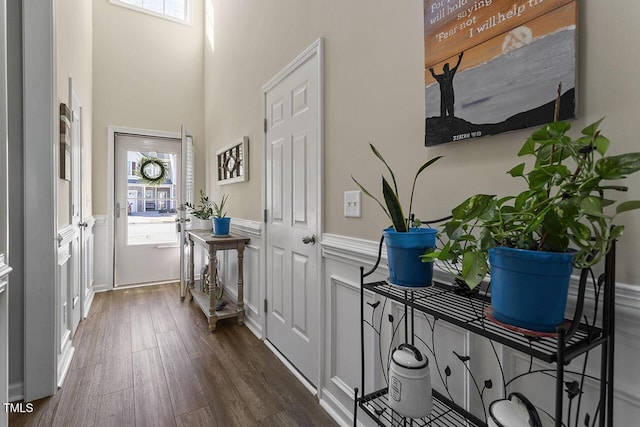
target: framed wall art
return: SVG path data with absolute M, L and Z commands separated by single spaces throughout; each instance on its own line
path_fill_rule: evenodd
M 247 136 L 243 136 L 235 142 L 216 151 L 217 177 L 217 181 L 220 185 L 247 181 L 249 178 L 249 166 L 248 161 L 249 157 L 248 150 L 248 144 L 249 140 Z
M 424 0 L 425 91 L 426 125 L 425 145 L 429 146 L 481 137 L 544 124 L 554 120 L 556 98 L 559 97 L 559 120 L 576 118 L 576 46 L 577 0 Z
M 59 178 L 69 181 L 71 180 L 71 136 L 70 134 L 71 130 L 72 112 L 66 104 L 62 103 L 60 105 L 60 130 L 59 153 Z

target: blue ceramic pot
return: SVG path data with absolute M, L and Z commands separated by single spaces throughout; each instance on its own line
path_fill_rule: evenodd
M 573 267 L 574 252 L 560 253 L 527 250 L 504 247 L 496 247 L 489 250 L 489 258 L 491 273 L 491 303 L 495 319 L 501 322 L 519 327 L 542 332 L 555 332 L 557 326 L 564 321 L 569 282 Z
M 215 217 L 214 219 L 213 217 L 214 233 L 216 235 L 228 235 L 229 233 L 231 217 L 227 217 L 219 218 Z
M 409 232 L 397 232 L 392 228 L 384 229 L 384 234 L 387 251 L 387 257 L 389 269 L 390 281 L 393 284 L 406 287 L 424 287 L 432 285 L 433 267 L 433 263 L 423 263 L 421 257 L 427 249 L 435 247 L 437 230 L 428 228 L 411 228 Z

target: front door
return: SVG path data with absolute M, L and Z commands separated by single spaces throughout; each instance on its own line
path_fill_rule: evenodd
M 115 139 L 115 286 L 135 285 L 149 283 L 176 282 L 180 280 L 180 260 L 179 229 L 177 225 L 182 164 L 180 139 L 117 133 Z
M 320 63 L 321 45 L 320 40 L 264 87 L 265 127 L 266 182 L 267 298 L 267 339 L 311 382 L 317 385 L 319 360 L 319 249 L 316 243 L 320 229 L 320 169 L 321 128 L 320 111 Z

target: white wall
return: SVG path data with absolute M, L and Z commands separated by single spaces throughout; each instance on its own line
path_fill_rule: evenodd
M 233 216 L 255 220 L 261 219 L 260 194 L 262 128 L 260 98 L 260 88 L 310 43 L 321 35 L 325 40 L 325 228 L 326 232 L 376 240 L 387 220 L 374 202 L 363 198 L 363 217 L 359 219 L 343 218 L 343 191 L 356 189 L 350 178 L 351 173 L 370 186 L 377 185 L 381 169 L 367 148 L 367 142 L 373 142 L 399 172 L 400 187 L 409 188 L 416 167 L 426 158 L 441 155 L 446 156 L 423 176 L 416 199 L 417 211 L 422 217 L 442 217 L 467 196 L 481 192 L 504 194 L 517 190 L 521 184 L 504 173 L 519 162 L 515 155 L 529 132 L 523 131 L 431 148 L 424 148 L 423 1 L 392 2 L 380 0 L 329 1 L 251 0 L 224 1 L 212 0 L 214 11 L 215 51 L 205 44 L 205 116 L 208 170 L 214 170 L 214 151 L 242 135 L 249 135 L 251 148 L 251 180 L 246 183 L 216 188 L 210 176 L 211 193 L 230 193 L 229 210 Z M 622 64 L 613 68 L 610 51 L 633 52 L 635 47 L 634 12 L 640 12 L 640 4 L 631 0 L 621 0 L 613 7 L 605 2 L 583 0 L 579 12 L 579 73 L 578 77 L 579 117 L 573 125 L 577 129 L 605 115 L 603 131 L 612 141 L 612 152 L 637 151 L 637 144 L 633 138 L 635 117 L 639 114 L 640 85 L 636 84 L 635 71 L 640 63 L 638 55 L 626 55 Z M 620 261 L 617 273 L 621 282 L 636 285 L 640 283 L 640 267 L 631 255 L 640 245 L 640 212 L 632 212 L 623 217 L 628 228 L 620 242 Z M 631 189 L 622 199 L 640 199 L 640 175 L 628 179 Z
M 181 24 L 111 4 L 108 0 L 95 0 L 93 4 L 93 48 L 94 52 L 93 73 L 94 100 L 93 121 L 93 213 L 107 214 L 107 169 L 108 125 L 179 133 L 181 124 L 193 132 L 196 156 L 195 173 L 196 189 L 204 185 L 204 175 L 203 82 L 203 41 L 202 0 L 193 0 L 194 14 L 194 26 Z
M 92 212 L 92 170 L 92 128 L 93 106 L 93 80 L 92 71 L 93 55 L 92 2 L 73 0 L 73 1 L 56 1 L 56 15 L 57 79 L 56 83 L 58 104 L 63 103 L 70 107 L 69 90 L 69 77 L 73 79 L 75 89 L 80 99 L 82 106 L 83 174 L 83 183 L 82 207 L 84 216 L 90 216 Z M 70 219 L 69 212 L 70 187 L 69 182 L 58 177 L 58 225 L 63 226 L 69 223 Z

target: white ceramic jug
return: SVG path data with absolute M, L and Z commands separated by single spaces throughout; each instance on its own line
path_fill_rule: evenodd
M 428 360 L 417 348 L 409 344 L 402 344 L 392 354 L 389 370 L 389 387 L 388 394 L 389 406 L 400 415 L 413 418 L 420 418 L 428 416 L 432 409 L 432 393 Z

